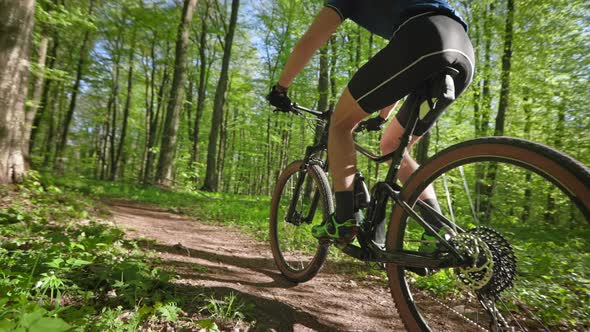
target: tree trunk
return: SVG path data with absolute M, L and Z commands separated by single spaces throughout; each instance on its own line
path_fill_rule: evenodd
M 150 124 L 148 132 L 147 155 L 146 167 L 144 177 L 144 183 L 149 183 L 151 180 L 152 169 L 156 155 L 153 149 L 156 145 L 158 130 L 158 124 L 161 124 L 161 121 L 159 121 L 162 103 L 163 103 L 165 87 L 169 79 L 168 69 L 164 67 L 164 71 L 161 83 L 158 89 L 157 98 L 157 102 L 156 111 L 154 115 L 153 109 L 150 115 Z
M 76 78 L 71 93 L 71 98 L 70 103 L 64 122 L 62 130 L 62 134 L 58 143 L 56 151 L 56 163 L 55 168 L 60 174 L 62 171 L 64 150 L 67 144 L 67 138 L 69 129 L 76 106 L 76 104 L 85 64 L 89 52 L 90 34 L 90 30 L 87 30 L 84 34 L 77 65 Z M 95 0 L 90 0 L 88 16 L 91 17 L 93 14 Z
M 428 152 L 430 144 L 430 135 L 431 137 L 430 131 L 426 133 L 425 133 L 418 143 L 416 151 L 416 159 L 417 163 L 421 165 L 421 164 L 425 163 L 428 158 Z
M 525 185 L 524 195 L 522 204 L 523 210 L 521 216 L 521 222 L 525 224 L 528 220 L 530 215 L 532 204 L 531 200 L 532 196 L 532 186 L 531 182 L 532 178 L 532 172 L 528 171 L 530 172 L 526 172 L 524 185 Z M 532 113 L 531 106 L 532 102 L 530 99 L 530 89 L 527 87 L 524 92 L 523 105 L 523 110 L 525 114 L 525 119 L 524 138 L 530 139 L 530 136 L 532 124 Z
M 40 72 L 38 77 L 36 77 L 33 88 L 33 96 L 32 105 L 27 108 L 25 122 L 25 136 L 23 140 L 23 149 L 25 161 L 29 166 L 30 164 L 31 142 L 32 130 L 37 111 L 41 107 L 40 103 L 43 95 L 44 75 L 47 55 L 47 50 L 49 42 L 48 32 L 46 26 L 41 33 L 42 36 L 39 45 L 38 57 L 37 62 Z
M 217 145 L 225 101 L 225 95 L 227 87 L 229 74 L 228 73 L 234 34 L 236 26 L 240 0 L 232 0 L 232 7 L 229 28 L 225 38 L 224 53 L 222 64 L 220 77 L 216 91 L 215 97 L 211 130 L 209 140 L 206 175 L 203 190 L 212 191 L 216 191 L 218 187 L 216 169 L 216 153 Z
M 510 90 L 510 77 L 512 54 L 513 26 L 514 24 L 514 0 L 507 0 L 507 12 L 505 30 L 505 36 L 502 60 L 501 85 L 498 111 L 495 122 L 495 127 L 494 136 L 500 136 L 504 134 L 505 116 L 509 104 Z M 493 210 L 492 198 L 495 190 L 498 167 L 497 163 L 491 163 L 487 171 L 486 178 L 486 186 L 484 189 L 484 197 L 482 197 L 482 204 L 485 215 L 485 220 L 490 220 Z
M 200 59 L 199 78 L 197 94 L 197 102 L 195 120 L 193 130 L 192 147 L 190 157 L 190 165 L 193 166 L 198 159 L 198 150 L 200 127 L 200 123 L 203 113 L 205 104 L 207 81 L 208 83 L 208 67 L 207 63 L 208 61 L 206 52 L 208 29 L 207 19 L 209 14 L 209 1 L 205 1 L 205 8 L 202 20 L 202 26 L 199 41 L 199 55 Z
M 35 146 L 37 135 L 40 125 L 42 121 L 46 116 L 47 109 L 49 108 L 49 99 L 51 91 L 53 80 L 47 79 L 43 86 L 43 90 L 40 102 L 39 103 L 38 110 L 35 115 L 30 133 L 29 154 L 32 154 L 33 150 Z M 59 37 L 57 33 L 54 33 L 52 40 L 52 46 L 48 58 L 48 63 L 46 67 L 47 68 L 52 70 L 55 66 L 56 59 L 59 46 Z M 48 166 L 45 162 L 44 162 L 44 166 Z
M 29 74 L 29 57 L 31 40 L 34 23 L 34 14 L 35 4 L 33 0 L 10 0 L 0 2 L 0 52 L 0 110 L 0 184 L 21 182 L 27 171 L 24 157 L 23 144 L 25 137 L 25 99 L 27 95 Z
M 196 6 L 197 0 L 185 0 L 180 24 L 179 24 L 176 44 L 175 65 L 173 79 L 164 127 L 156 177 L 156 182 L 165 186 L 170 186 L 172 182 L 173 161 L 177 143 L 177 133 L 179 125 L 180 114 L 184 97 L 184 88 L 186 77 L 186 61 L 190 30 L 194 10 Z
M 133 86 L 134 55 L 135 41 L 134 39 L 131 46 L 129 53 L 129 67 L 128 72 L 127 91 L 127 95 L 124 110 L 123 116 L 123 120 L 120 137 L 119 144 L 116 155 L 115 162 L 113 163 L 113 167 L 111 171 L 111 179 L 116 181 L 117 177 L 118 168 L 121 157 L 125 143 L 125 141 L 127 130 L 129 113 L 131 106 Z
M 48 124 L 47 125 L 48 127 L 44 144 L 43 155 L 43 167 L 47 168 L 51 165 L 53 158 L 53 150 L 55 138 L 55 116 L 57 105 L 62 94 L 61 92 L 63 84 L 58 81 L 55 87 L 52 92 L 51 97 L 45 97 L 45 101 L 43 105 L 43 111 L 44 115 L 47 119 Z M 46 90 L 48 85 L 49 85 L 51 81 L 49 80 L 46 85 Z M 30 141 L 35 143 L 35 140 Z
M 112 110 L 111 125 L 109 137 L 110 149 L 109 147 L 110 159 L 110 169 L 109 167 L 110 175 L 109 179 L 114 180 L 114 176 L 112 172 L 115 168 L 116 158 L 116 154 L 115 143 L 116 139 L 117 119 L 119 100 L 118 96 L 119 92 L 119 84 L 120 70 L 119 63 L 120 59 L 117 55 L 114 66 L 113 80 L 113 84 L 111 96 L 107 110 L 108 111 Z

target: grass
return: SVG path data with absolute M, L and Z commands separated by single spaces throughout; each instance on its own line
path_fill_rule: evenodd
M 122 231 L 101 220 L 107 214 L 83 187 L 69 186 L 56 186 L 54 181 L 43 181 L 33 172 L 23 185 L 15 187 L 0 187 L 0 331 L 116 331 L 159 330 L 171 325 L 178 329 L 193 329 L 218 330 L 215 314 L 202 310 L 211 304 L 205 293 L 194 296 L 188 296 L 174 284 L 175 275 L 173 270 L 165 268 L 153 252 L 147 251 L 136 241 L 125 239 Z M 233 320 L 243 319 L 238 315 L 234 315 Z M 234 297 L 233 303 L 243 303 Z
M 268 240 L 268 220 L 270 201 L 270 197 L 249 196 L 197 191 L 183 191 L 169 190 L 152 186 L 142 186 L 135 184 L 98 181 L 81 178 L 68 178 L 66 179 L 50 179 L 54 184 L 82 192 L 89 195 L 105 199 L 117 199 L 128 200 L 158 206 L 162 208 L 206 221 L 215 221 L 239 227 L 255 235 L 257 239 L 264 241 Z

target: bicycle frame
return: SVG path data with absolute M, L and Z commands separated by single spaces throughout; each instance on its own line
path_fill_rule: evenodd
M 370 205 L 366 210 L 366 218 L 362 229 L 365 236 L 373 236 L 371 228 L 384 218 L 387 201 L 386 198 L 392 199 L 397 204 L 422 227 L 438 239 L 439 243 L 451 254 L 443 257 L 436 257 L 432 255 L 412 251 L 402 250 L 390 252 L 382 250 L 359 236 L 360 247 L 350 244 L 341 249 L 344 253 L 364 261 L 370 261 L 384 263 L 392 263 L 404 266 L 413 267 L 439 268 L 461 266 L 469 263 L 447 240 L 442 237 L 409 205 L 400 196 L 401 187 L 395 183 L 405 151 L 409 144 L 413 132 L 418 120 L 418 111 L 410 112 L 406 129 L 401 137 L 399 147 L 391 153 L 381 156 L 374 155 L 355 141 L 355 147 L 357 151 L 371 160 L 378 163 L 392 161 L 384 182 L 377 182 Z M 306 148 L 303 166 L 300 172 L 305 172 L 308 165 L 317 164 L 321 166 L 324 171 L 328 172 L 328 163 L 322 159 L 314 159 L 315 155 L 327 150 L 327 136 L 331 112 L 319 112 L 294 104 L 293 112 L 300 115 L 305 112 L 327 121 L 320 140 L 313 145 Z M 294 223 L 309 222 L 313 219 L 319 199 L 319 193 L 316 189 L 308 215 L 302 220 L 292 220 L 298 198 L 301 193 L 305 176 L 298 176 L 295 195 L 288 210 L 287 221 Z M 426 93 L 422 93 L 418 92 L 410 95 L 404 103 L 409 103 L 412 110 L 418 110 L 422 102 L 426 100 Z M 430 210 L 438 215 L 443 223 L 462 232 L 455 224 L 421 201 L 418 201 L 418 205 Z

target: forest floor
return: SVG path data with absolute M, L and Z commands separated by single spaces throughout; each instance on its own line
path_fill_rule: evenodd
M 350 277 L 339 272 L 345 269 L 363 268 L 363 265 L 342 267 L 335 263 L 328 262 L 322 271 L 311 281 L 300 284 L 291 283 L 282 277 L 275 267 L 269 246 L 232 227 L 203 221 L 171 213 L 155 207 L 124 201 L 109 201 L 113 223 L 127 230 L 128 236 L 147 238 L 154 241 L 147 241 L 146 246 L 156 251 L 167 268 L 173 268 L 179 278 L 174 281 L 177 286 L 186 289 L 186 295 L 205 291 L 219 298 L 233 293 L 242 301 L 253 307 L 248 313 L 249 320 L 254 321 L 252 330 L 273 331 L 397 331 L 404 330 L 385 282 L 376 276 Z

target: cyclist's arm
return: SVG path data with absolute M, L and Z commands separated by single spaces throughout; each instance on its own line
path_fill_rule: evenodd
M 325 44 L 341 23 L 341 19 L 338 13 L 331 8 L 324 7 L 320 12 L 306 32 L 297 43 L 290 56 L 283 70 L 279 83 L 283 87 L 289 87 L 295 78 L 308 62 L 317 49 L 321 48 Z

